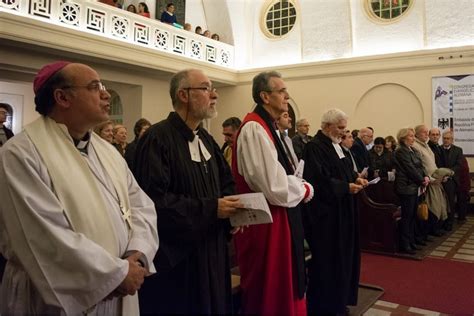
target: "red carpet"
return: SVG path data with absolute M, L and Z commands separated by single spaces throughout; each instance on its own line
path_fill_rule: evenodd
M 421 261 L 417 261 L 363 253 L 362 257 L 361 282 L 377 285 L 385 289 L 385 294 L 380 298 L 382 300 L 412 307 L 416 307 L 439 312 L 459 315 L 461 314 L 474 314 L 474 264 L 443 259 L 427 258 Z

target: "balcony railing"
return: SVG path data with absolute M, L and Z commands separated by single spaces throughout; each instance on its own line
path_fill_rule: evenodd
M 100 3 L 77 0 L 0 0 L 0 11 L 8 12 L 41 20 L 61 27 L 77 29 L 89 33 L 150 48 L 159 51 L 183 56 L 233 69 L 234 46 L 201 36 L 191 32 L 182 30 L 156 20 L 144 17 L 133 13 Z

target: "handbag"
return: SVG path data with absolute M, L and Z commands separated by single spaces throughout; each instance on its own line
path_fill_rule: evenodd
M 429 212 L 427 203 L 425 199 L 425 194 L 423 194 L 422 197 L 423 197 L 421 202 L 418 205 L 417 209 L 417 213 L 418 219 L 419 219 L 423 221 L 427 221 L 428 219 L 428 214 Z

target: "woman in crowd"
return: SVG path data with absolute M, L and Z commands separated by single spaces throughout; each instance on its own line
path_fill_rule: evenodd
M 208 38 L 211 38 L 211 32 L 208 30 L 206 30 L 202 35 Z
M 119 125 L 119 124 L 114 126 L 113 130 L 114 140 L 113 145 L 115 146 L 123 157 L 125 153 L 125 149 L 127 145 L 127 130 L 125 126 L 123 125 Z
M 128 4 L 127 10 L 128 12 L 137 13 L 137 9 L 136 9 L 135 5 L 131 4 L 129 6 Z
M 195 31 L 196 34 L 201 35 L 202 35 L 202 30 L 201 26 L 196 26 Z
M 416 212 L 418 204 L 418 188 L 425 187 L 429 184 L 429 178 L 424 173 L 422 162 L 417 153 L 412 148 L 415 141 L 415 131 L 411 128 L 403 128 L 397 133 L 397 138 L 400 145 L 395 152 L 395 166 L 397 175 L 395 179 L 395 190 L 400 199 L 401 209 L 400 232 L 400 252 L 414 254 L 416 249 L 415 240 L 415 226 Z
M 135 138 L 126 148 L 124 157 L 127 162 L 129 169 L 133 171 L 134 170 L 133 166 L 135 155 L 137 145 L 139 140 L 145 132 L 151 125 L 151 124 L 147 119 L 143 118 L 141 118 L 135 123 L 134 130 Z
M 218 34 L 216 33 L 214 33 L 211 37 L 211 39 L 218 41 L 220 40 L 220 38 Z
M 385 148 L 390 152 L 394 152 L 397 146 L 397 142 L 393 136 L 389 135 L 390 136 L 385 137 Z
M 149 9 L 146 3 L 144 2 L 140 2 L 138 5 L 138 14 L 143 16 L 146 17 L 150 18 L 150 14 Z
M 112 121 L 108 120 L 98 125 L 94 128 L 94 132 L 100 136 L 102 138 L 108 142 L 112 144 L 114 136 L 113 135 L 113 125 Z

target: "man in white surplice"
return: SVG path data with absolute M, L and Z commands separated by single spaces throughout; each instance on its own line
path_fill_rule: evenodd
M 86 65 L 64 62 L 56 62 L 44 66 L 35 77 L 34 86 L 36 109 L 42 116 L 25 127 L 24 131 L 8 142 L 0 151 L 0 250 L 8 260 L 3 279 L 0 295 L 0 314 L 35 315 L 39 314 L 58 315 L 139 315 L 136 293 L 147 275 L 154 273 L 153 259 L 158 247 L 158 239 L 154 204 L 139 187 L 123 159 L 113 147 L 91 132 L 92 127 L 108 119 L 110 95 L 94 70 Z

